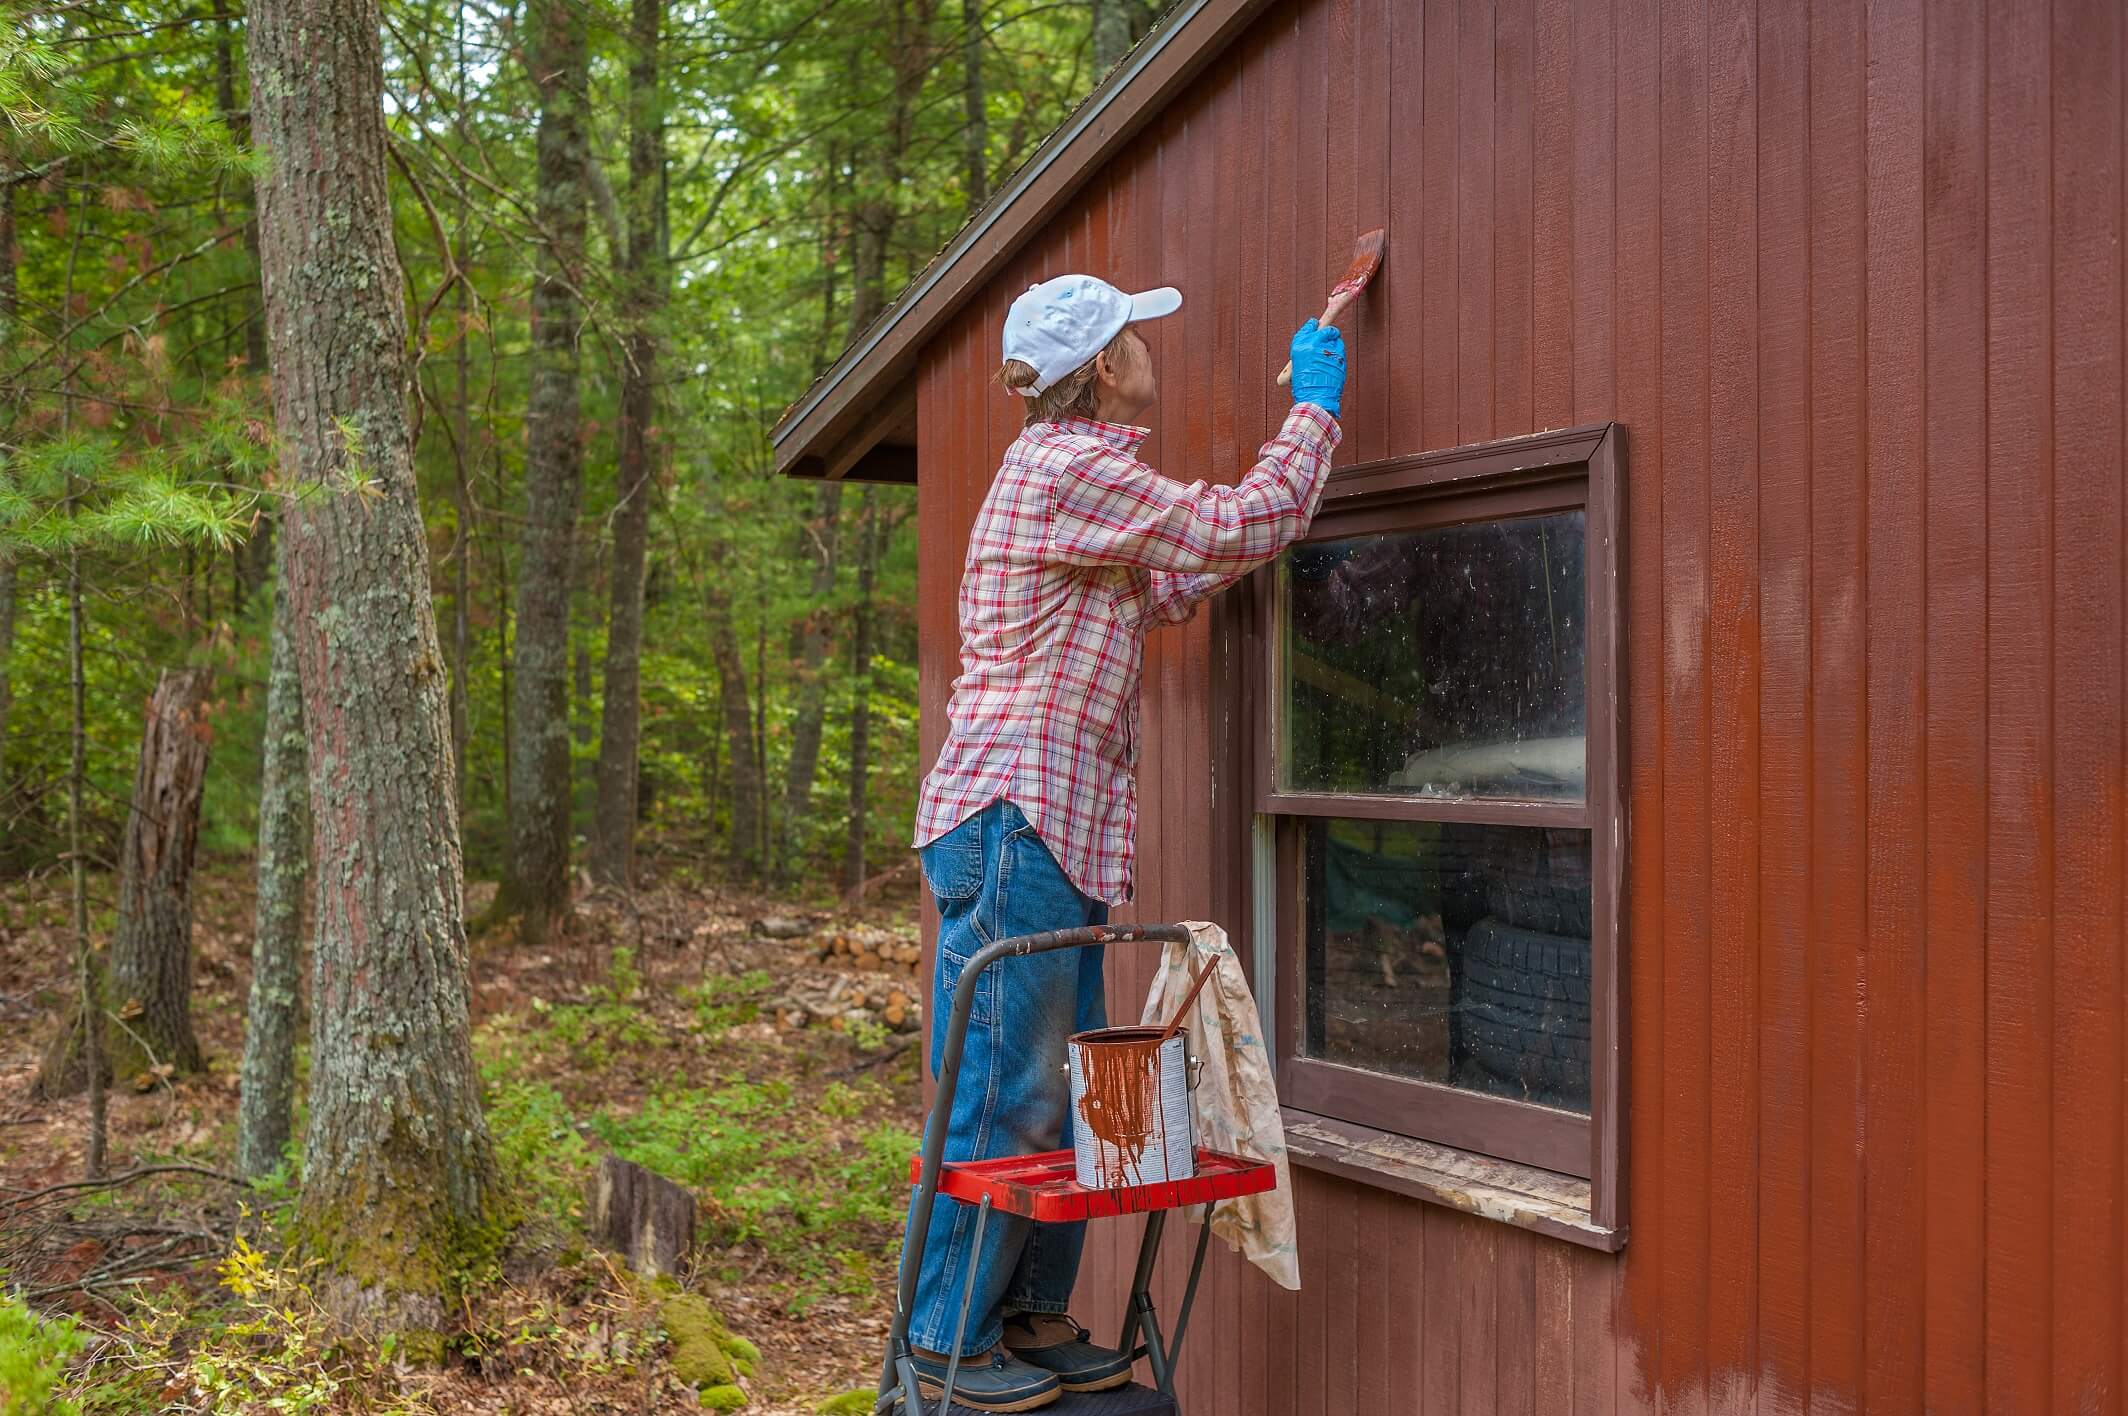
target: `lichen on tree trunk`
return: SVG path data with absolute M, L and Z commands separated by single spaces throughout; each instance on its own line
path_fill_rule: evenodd
M 284 582 L 276 592 L 262 757 L 252 972 L 241 1070 L 237 1165 L 240 1173 L 253 1178 L 273 1170 L 284 1154 L 291 1134 L 294 1041 L 298 1018 L 302 890 L 306 881 L 309 819 L 300 686 L 290 622 L 290 599 Z
M 254 134 L 270 165 L 259 186 L 261 250 L 283 489 L 290 492 L 283 551 L 302 693 L 313 822 L 312 1060 L 302 1193 L 292 1234 L 297 1248 L 324 1261 L 318 1291 L 333 1310 L 368 1327 L 437 1329 L 451 1277 L 493 1250 L 507 1217 L 470 1048 L 460 839 L 452 783 L 445 685 L 412 461 L 407 326 L 386 185 L 378 0 L 254 0 L 248 15 Z
M 102 987 L 106 1029 L 105 1075 L 122 1081 L 145 1074 L 166 1076 L 200 1071 L 204 1061 L 190 1016 L 192 938 L 190 888 L 208 757 L 207 699 L 212 675 L 204 669 L 164 671 L 147 707 L 131 803 L 120 849 L 121 874 L 117 926 Z M 45 1097 L 70 1094 L 87 1082 L 79 1023 L 64 1028 L 47 1054 L 35 1087 Z

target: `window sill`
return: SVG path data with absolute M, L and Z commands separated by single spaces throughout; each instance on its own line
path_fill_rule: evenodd
M 1591 1187 L 1588 1181 L 1292 1109 L 1283 1109 L 1286 1147 L 1292 1164 L 1386 1189 L 1605 1252 L 1618 1252 L 1626 1241 L 1626 1229 L 1602 1227 L 1591 1218 Z

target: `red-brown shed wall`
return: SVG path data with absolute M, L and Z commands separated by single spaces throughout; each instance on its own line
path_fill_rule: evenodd
M 1147 456 L 1174 477 L 1233 480 L 1285 405 L 1268 378 L 1362 228 L 1389 227 L 1384 275 L 1345 325 L 1354 370 L 1341 463 L 1613 418 L 1629 426 L 1627 641 L 1630 736 L 1628 1249 L 1615 1258 L 1314 1173 L 1296 1171 L 1305 1291 L 1284 1295 L 1217 1246 L 1184 1367 L 1191 1409 L 1218 1413 L 1756 1411 L 2122 1412 L 2128 1366 L 2123 1017 L 2124 803 L 2124 19 L 2112 0 L 1791 5 L 1730 0 L 1291 0 L 1275 6 L 927 350 L 920 384 L 923 680 L 926 752 L 937 748 L 955 657 L 954 594 L 967 531 L 1020 407 L 987 382 L 1005 304 L 1035 278 L 1073 268 L 1186 291 L 1185 311 L 1149 330 L 1163 391 Z M 1234 660 L 1220 613 L 1149 641 L 1137 917 L 1244 919 L 1241 784 L 1212 779 Z M 1091 1241 L 1084 1316 L 1108 1329 L 1133 1226 L 1109 1225 Z M 1112 959 L 1112 1007 L 1135 1014 L 1149 974 L 1142 959 Z

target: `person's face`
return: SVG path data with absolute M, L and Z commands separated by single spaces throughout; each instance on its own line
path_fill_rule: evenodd
M 1158 394 L 1149 349 L 1134 329 L 1126 329 L 1123 338 L 1130 351 L 1122 357 L 1113 357 L 1106 351 L 1096 357 L 1096 401 L 1103 421 L 1134 424 L 1153 404 Z

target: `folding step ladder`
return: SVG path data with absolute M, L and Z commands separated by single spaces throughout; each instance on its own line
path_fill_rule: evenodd
M 1267 1191 L 1276 1185 L 1271 1164 L 1198 1148 L 1195 1176 L 1147 1185 L 1090 1189 L 1077 1184 L 1072 1150 L 968 1162 L 943 1162 L 943 1149 L 978 978 L 998 958 L 1121 942 L 1188 942 L 1187 928 L 1171 924 L 1088 927 L 1013 938 L 985 946 L 968 962 L 957 982 L 936 1091 L 920 1155 L 912 1161 L 912 1181 L 917 1187 L 875 1412 L 885 1413 L 900 1405 L 908 1416 L 983 1416 L 951 1401 L 959 1360 L 952 1361 L 936 1405 L 924 1399 L 910 1353 L 908 1327 L 922 1255 L 937 1194 L 977 1207 L 974 1241 L 977 1245 L 993 1209 L 1047 1223 L 1146 1215 L 1118 1349 L 1147 1362 L 1155 1385 L 1132 1384 L 1102 1392 L 1068 1393 L 1041 1410 L 1054 1416 L 1180 1416 L 1173 1394 L 1174 1374 L 1210 1238 L 1210 1223 L 1203 1223 L 1171 1338 L 1162 1334 L 1149 1290 L 1168 1210 Z M 974 1274 L 973 1264 L 961 1298 L 954 1348 L 965 1330 Z

